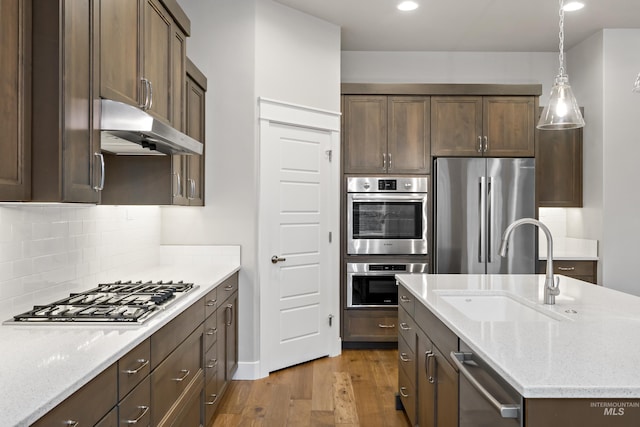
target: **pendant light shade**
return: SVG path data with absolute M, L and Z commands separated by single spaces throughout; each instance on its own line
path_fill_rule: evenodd
M 585 123 L 574 95 L 568 81 L 568 76 L 557 76 L 547 104 L 543 110 L 537 128 L 544 130 L 550 130 L 571 129 L 583 127 Z
M 634 85 L 632 89 L 633 92 L 640 93 L 640 72 L 636 78 Z
M 564 54 L 564 0 L 559 0 L 559 71 L 554 84 L 548 101 L 543 111 L 537 126 L 538 129 L 547 130 L 556 130 L 580 128 L 584 126 L 585 123 L 576 100 L 570 87 L 567 74 L 565 73 Z

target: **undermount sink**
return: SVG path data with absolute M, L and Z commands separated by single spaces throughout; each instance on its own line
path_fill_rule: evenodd
M 442 300 L 453 307 L 463 315 L 474 321 L 489 322 L 505 322 L 509 321 L 524 322 L 546 322 L 560 320 L 566 320 L 564 317 L 555 313 L 542 310 L 516 300 L 508 296 L 504 295 L 491 294 L 487 295 L 469 294 L 462 294 L 450 295 L 441 295 Z

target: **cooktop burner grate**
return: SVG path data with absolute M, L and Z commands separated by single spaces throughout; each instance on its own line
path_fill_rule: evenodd
M 97 287 L 81 293 L 73 293 L 68 297 L 46 305 L 36 306 L 31 310 L 13 317 L 13 321 L 7 323 L 26 322 L 73 322 L 88 323 L 135 324 L 141 323 L 160 310 L 165 308 L 178 298 L 196 287 L 192 283 L 176 282 L 131 282 L 116 281 L 112 283 L 101 284 Z

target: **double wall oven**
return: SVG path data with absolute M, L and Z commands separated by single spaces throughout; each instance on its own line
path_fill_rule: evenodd
M 394 275 L 401 273 L 425 273 L 429 271 L 427 259 L 428 251 L 428 176 L 412 177 L 347 177 L 346 251 L 346 305 L 348 309 L 371 307 L 397 307 L 397 288 Z

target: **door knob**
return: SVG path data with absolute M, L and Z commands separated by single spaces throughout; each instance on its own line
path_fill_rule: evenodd
M 277 255 L 273 255 L 275 256 L 272 256 L 271 261 L 273 264 L 279 263 L 277 262 L 282 262 L 286 261 L 286 258 L 280 257 L 277 256 Z

